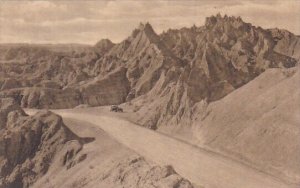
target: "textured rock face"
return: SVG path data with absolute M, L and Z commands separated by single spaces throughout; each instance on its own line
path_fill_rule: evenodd
M 142 157 L 136 156 L 132 156 L 123 160 L 122 160 L 103 175 L 103 183 L 108 182 L 112 182 L 107 184 L 112 184 L 116 187 L 132 188 L 133 187 L 146 187 L 153 188 L 157 187 L 162 188 L 193 188 L 194 186 L 187 180 L 178 175 L 175 171 L 171 166 L 162 166 L 164 167 L 156 166 L 150 166 Z
M 78 105 L 82 103 L 81 96 L 78 89 L 72 88 L 57 89 L 40 87 L 25 87 L 23 88 L 17 88 L 10 90 L 6 90 L 2 92 L 1 93 L 2 97 L 12 97 L 17 101 L 18 101 L 21 106 L 27 108 L 47 108 L 45 109 L 52 108 L 71 108 Z
M 125 99 L 129 91 L 130 85 L 129 81 L 126 78 L 126 71 L 125 67 L 115 71 L 103 77 L 97 77 L 92 81 L 82 85 L 80 88 L 81 97 L 84 104 L 87 104 L 93 106 L 104 105 L 115 104 L 119 104 L 126 100 Z M 118 88 L 117 90 L 115 89 Z
M 50 108 L 70 108 L 83 104 L 94 106 L 116 104 L 133 100 L 140 114 L 148 114 L 140 116 L 138 122 L 143 125 L 155 129 L 162 125 L 183 123 L 182 117 L 188 117 L 192 115 L 193 106 L 197 103 L 203 101 L 209 103 L 218 100 L 252 80 L 269 68 L 292 67 L 296 65 L 300 49 L 298 43 L 299 37 L 285 31 L 276 29 L 266 30 L 259 27 L 255 27 L 239 18 L 218 15 L 207 18 L 205 25 L 201 27 L 184 28 L 179 30 L 169 30 L 158 36 L 149 23 L 142 24 L 126 39 L 118 44 L 113 44 L 108 40 L 101 40 L 93 47 L 86 47 L 80 50 L 71 52 L 64 50 L 60 52 L 44 47 L 49 53 L 42 53 L 38 50 L 29 48 L 27 54 L 31 58 L 22 63 L 18 62 L 24 55 L 17 55 L 15 60 L 10 58 L 9 63 L 0 63 L 1 69 L 0 84 L 1 88 L 0 95 L 15 97 L 23 107 Z
M 52 108 L 68 108 L 87 103 L 94 106 L 121 103 L 151 93 L 156 98 L 162 93 L 168 93 L 165 88 L 172 87 L 175 83 L 178 87 L 174 94 L 170 93 L 169 97 L 176 95 L 179 101 L 182 95 L 192 104 L 204 100 L 211 102 L 219 99 L 248 82 L 269 68 L 294 66 L 299 58 L 299 37 L 287 31 L 275 29 L 267 30 L 255 27 L 239 18 L 218 15 L 207 18 L 205 26 L 185 28 L 178 30 L 169 30 L 158 36 L 149 23 L 142 24 L 126 39 L 117 45 L 106 39 L 101 40 L 94 46 L 32 46 L 28 45 L 18 46 L 1 46 L 0 57 L 1 61 L 0 94 L 6 96 L 14 96 L 23 107 Z M 173 99 L 169 98 L 170 103 L 177 103 Z M 172 114 L 179 110 L 174 108 Z
M 25 115 L 25 114 L 22 109 L 18 106 L 14 100 L 9 98 L 5 98 L 0 100 L 0 130 L 5 129 L 6 127 L 6 123 L 8 119 L 8 114 L 12 111 L 16 111 L 21 114 Z
M 145 116 L 141 115 L 138 121 L 141 124 L 155 129 L 161 125 L 176 124 L 192 124 L 189 120 L 193 113 L 193 106 L 200 101 L 204 101 L 208 103 L 218 100 L 240 87 L 244 85 L 259 75 L 269 68 L 292 67 L 296 65 L 297 61 L 291 53 L 278 50 L 278 41 L 270 31 L 255 27 L 250 24 L 243 22 L 241 18 L 230 17 L 217 15 L 207 18 L 205 26 L 201 27 L 184 28 L 179 30 L 170 30 L 160 35 L 161 40 L 164 44 L 161 53 L 173 60 L 172 68 L 160 69 L 160 78 L 146 95 L 136 99 L 136 105 L 139 112 Z M 300 50 L 296 45 L 293 54 L 297 54 Z M 287 48 L 290 48 L 290 43 L 283 43 L 279 45 L 288 45 Z M 149 104 L 149 100 L 151 105 L 142 105 L 142 103 Z M 296 38 L 298 36 L 290 35 Z M 164 54 L 173 54 L 168 56 Z M 181 118 L 184 116 L 189 118 Z
M 62 121 L 61 117 L 50 112 L 49 111 L 41 112 L 33 116 L 27 116 L 23 110 L 10 99 L 1 99 L 1 108 L 0 123 L 1 127 L 0 132 L 0 188 L 15 188 L 28 187 L 47 172 L 48 169 L 55 159 L 56 153 L 61 152 L 60 165 L 69 168 L 76 163 L 76 155 L 82 148 L 83 141 L 66 127 Z
M 300 46 L 300 41 L 299 37 L 296 36 L 289 32 L 289 31 L 277 29 L 270 29 L 271 34 L 275 42 L 275 45 L 274 50 L 278 52 L 279 53 L 292 57 L 296 58 L 298 61 L 300 58 L 300 54 L 299 50 Z

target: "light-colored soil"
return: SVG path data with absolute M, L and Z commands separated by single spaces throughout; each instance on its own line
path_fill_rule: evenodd
M 161 165 L 172 165 L 179 174 L 196 184 L 211 188 L 241 188 L 278 188 L 297 187 L 295 186 L 284 184 L 274 177 L 270 176 L 252 168 L 229 159 L 212 153 L 194 146 L 190 145 L 151 130 L 141 127 L 122 119 L 115 117 L 113 117 L 97 112 L 97 108 L 87 109 L 86 108 L 87 113 L 84 112 L 85 109 L 66 110 L 57 110 L 55 112 L 61 115 L 65 118 L 71 118 L 80 121 L 87 130 L 94 125 L 102 129 L 121 143 L 135 151 L 149 160 L 151 160 Z M 81 168 L 80 173 L 83 172 Z
M 85 145 L 80 153 L 86 154 L 86 159 L 69 169 L 62 168 L 54 163 L 51 166 L 47 174 L 40 179 L 34 184 L 33 188 L 62 188 L 60 187 L 69 188 L 127 188 L 138 187 L 142 188 L 146 187 L 151 188 L 157 187 L 164 188 L 171 188 L 175 187 L 182 188 L 193 188 L 190 182 L 182 178 L 175 172 L 171 166 L 157 166 L 155 163 L 147 161 L 144 158 L 115 140 L 103 131 L 100 127 L 90 123 L 76 119 L 64 118 L 64 121 L 71 130 L 82 137 L 92 137 L 96 140 Z

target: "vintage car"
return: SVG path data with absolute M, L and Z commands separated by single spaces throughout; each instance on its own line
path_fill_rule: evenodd
M 115 112 L 123 112 L 123 109 L 116 105 L 112 105 L 110 109 L 110 111 Z

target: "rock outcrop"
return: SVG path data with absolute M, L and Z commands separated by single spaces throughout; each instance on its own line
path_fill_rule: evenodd
M 36 180 L 44 175 L 55 159 L 56 160 L 60 161 L 60 165 L 69 168 L 76 164 L 81 157 L 76 155 L 82 148 L 84 140 L 75 135 L 72 131 L 67 128 L 64 124 L 61 117 L 49 111 L 40 112 L 33 116 L 29 116 L 11 99 L 1 99 L 0 102 L 1 109 L 0 114 L 0 157 L 0 188 L 19 188 L 30 187 Z M 58 152 L 61 158 L 57 159 L 55 157 Z
M 193 104 L 202 100 L 209 102 L 217 100 L 245 84 L 269 68 L 282 67 L 294 67 L 299 57 L 299 37 L 287 31 L 276 29 L 265 30 L 245 22 L 239 18 L 218 15 L 207 18 L 204 26 L 198 27 L 185 28 L 178 30 L 168 30 L 160 35 L 156 34 L 150 23 L 142 24 L 126 39 L 120 43 L 114 44 L 108 39 L 101 40 L 94 46 L 60 46 L 16 45 L 1 46 L 0 56 L 1 62 L 0 91 L 0 95 L 15 97 L 23 107 L 50 108 L 68 108 L 87 103 L 94 106 L 121 103 L 152 93 L 155 99 L 162 93 L 168 93 L 165 89 L 175 84 L 184 90 L 168 95 L 169 103 L 173 103 L 171 97 L 176 95 L 179 99 L 185 93 L 188 103 Z M 172 113 L 179 112 L 179 109 L 174 108 Z M 106 90 L 115 90 L 115 92 L 102 92 Z M 68 101 L 61 104 L 67 97 Z
M 103 77 L 95 77 L 94 80 L 80 86 L 80 90 L 82 102 L 91 106 L 107 105 L 114 104 L 119 104 L 125 101 L 125 100 L 130 88 L 130 84 L 128 80 L 126 78 L 126 70 L 125 68 L 121 68 L 119 69 L 114 71 L 110 73 Z M 115 89 L 118 88 L 117 90 Z
M 102 179 L 103 183 L 107 182 L 108 185 L 112 184 L 116 187 L 132 188 L 133 187 L 147 187 L 152 188 L 156 187 L 167 188 L 193 188 L 194 186 L 187 180 L 178 175 L 175 171 L 171 166 L 149 166 L 145 159 L 139 156 L 132 156 L 123 160 L 122 160 L 114 166 L 104 174 Z
M 300 46 L 300 40 L 299 36 L 296 36 L 290 32 L 285 30 L 281 30 L 276 28 L 277 29 L 272 29 L 268 30 L 270 31 L 274 41 L 275 41 L 275 45 L 274 50 L 278 52 L 287 56 L 292 57 L 298 60 L 300 60 L 300 54 L 299 50 Z
M 148 127 L 156 128 L 161 125 L 176 124 L 190 124 L 190 122 L 182 122 L 182 116 L 191 116 L 193 107 L 197 103 L 201 101 L 208 103 L 218 100 L 252 80 L 269 68 L 292 67 L 297 64 L 297 59 L 289 53 L 278 50 L 278 46 L 271 32 L 244 22 L 239 18 L 218 15 L 207 18 L 205 26 L 201 27 L 184 28 L 179 30 L 169 30 L 163 33 L 160 37 L 169 53 L 173 54 L 172 58 L 176 63 L 170 65 L 169 68 L 161 69 L 159 80 L 153 84 L 152 90 L 142 97 L 136 98 L 135 101 L 144 101 L 135 103 L 141 114 L 147 113 L 145 116 L 140 116 L 139 123 Z M 300 50 L 300 48 L 295 47 L 293 54 L 297 54 Z M 149 102 L 151 100 L 151 105 L 141 105 Z M 133 90 L 138 90 L 134 85 Z M 294 34 L 293 37 L 298 38 Z

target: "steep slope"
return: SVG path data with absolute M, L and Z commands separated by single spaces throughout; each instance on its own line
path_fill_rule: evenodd
M 126 69 L 123 67 L 119 68 L 121 69 L 117 69 L 103 77 L 96 77 L 91 81 L 85 84 L 82 84 L 80 87 L 81 98 L 83 103 L 86 104 L 93 106 L 104 105 L 115 104 L 119 104 L 123 102 L 125 100 L 130 88 L 129 82 L 126 78 Z
M 120 61 L 125 63 L 122 64 L 128 69 L 126 75 L 129 81 L 130 81 L 131 91 L 128 97 L 128 100 L 135 97 L 145 94 L 151 90 L 154 86 L 158 80 L 162 72 L 174 66 L 180 66 L 180 60 L 173 55 L 164 44 L 159 37 L 154 31 L 150 24 L 146 23 L 147 24 L 140 24 L 139 28 L 138 28 L 133 31 L 131 36 L 119 44 L 115 45 L 107 55 L 111 59 L 116 60 L 116 64 L 115 67 L 120 66 Z M 102 66 L 108 66 L 107 58 L 102 62 Z
M 238 89 L 235 90 L 220 100 L 208 103 L 203 100 L 192 105 L 187 103 L 178 103 L 179 109 L 183 109 L 180 114 L 161 114 L 159 106 L 167 106 L 165 110 L 172 111 L 177 103 L 166 103 L 165 101 L 170 97 L 158 98 L 149 103 L 141 99 L 134 100 L 130 103 L 124 104 L 124 108 L 129 112 L 120 116 L 122 117 L 149 127 L 156 130 L 219 153 L 243 162 L 258 169 L 281 179 L 287 182 L 300 184 L 300 165 L 299 161 L 300 153 L 300 129 L 299 125 L 300 119 L 300 92 L 299 87 L 300 81 L 299 66 L 287 69 L 283 68 L 275 68 L 267 70 L 256 78 Z M 180 90 L 177 84 L 168 90 L 171 92 Z M 182 97 L 185 101 L 187 98 L 185 92 Z M 155 123 L 160 126 L 151 127 Z M 172 98 L 177 99 L 176 94 Z
M 268 70 L 260 76 L 246 85 L 230 94 L 224 98 L 208 105 L 204 111 L 199 111 L 194 116 L 194 134 L 198 140 L 198 144 L 203 145 L 219 150 L 220 152 L 235 156 L 247 162 L 253 163 L 265 170 L 290 181 L 300 183 L 300 164 L 299 160 L 300 154 L 300 129 L 299 125 L 300 119 L 300 91 L 299 87 L 300 79 L 299 68 L 290 70 L 272 69 Z M 201 108 L 201 103 L 197 106 Z
M 239 18 L 218 15 L 207 18 L 205 26 L 201 27 L 192 27 L 191 29 L 171 30 L 161 35 L 162 41 L 166 41 L 165 44 L 177 58 L 181 58 L 182 62 L 181 66 L 173 66 L 161 73 L 160 79 L 150 92 L 140 98 L 136 98 L 134 102 L 140 114 L 138 122 L 143 125 L 154 128 L 161 125 L 172 124 L 190 124 L 190 122 L 182 122 L 188 119 L 193 114 L 192 109 L 195 103 L 202 101 L 209 103 L 218 100 L 247 83 L 262 73 L 269 68 L 284 67 L 291 67 L 295 66 L 297 62 L 294 58 L 278 53 L 275 49 L 275 42 L 270 32 L 255 27 L 250 24 L 244 22 Z M 300 49 L 295 49 L 297 53 Z M 151 105 L 142 105 L 146 103 Z M 141 115 L 146 113 L 148 115 Z
M 59 160 L 59 166 L 63 167 L 70 168 L 77 163 L 83 160 L 82 156 L 77 155 L 85 141 L 77 136 L 66 127 L 62 121 L 61 117 L 50 112 L 41 112 L 33 116 L 29 116 L 10 99 L 0 99 L 1 109 L 0 116 L 1 124 L 0 135 L 0 188 L 16 188 L 29 187 L 39 178 L 46 174 L 50 166 L 55 160 Z M 55 158 L 59 152 L 60 154 L 59 158 Z

